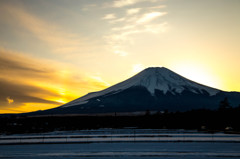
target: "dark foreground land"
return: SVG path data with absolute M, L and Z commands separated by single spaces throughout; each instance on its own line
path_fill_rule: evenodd
M 88 130 L 66 131 L 58 131 L 46 133 L 26 134 L 4 135 L 0 135 L 0 158 L 25 159 L 25 158 L 32 159 L 66 159 L 64 158 L 73 159 L 79 158 L 84 159 L 90 158 L 99 159 L 109 159 L 113 158 L 124 159 L 152 159 L 150 158 L 164 159 L 168 158 L 175 159 L 183 158 L 192 159 L 204 159 L 208 158 L 215 159 L 219 159 L 240 158 L 240 134 L 225 134 L 221 132 L 213 133 L 199 132 L 195 130 L 182 130 L 154 129 L 135 129 L 127 128 L 125 129 L 106 129 Z
M 239 123 L 240 119 L 240 107 L 234 108 L 215 110 L 194 110 L 186 112 L 180 112 L 170 113 L 166 111 L 164 112 L 158 112 L 150 115 L 150 112 L 146 111 L 145 115 L 137 116 L 120 116 L 116 115 L 112 116 L 79 116 L 75 115 L 69 116 L 38 116 L 33 117 L 12 115 L 8 116 L 0 116 L 0 134 L 32 133 L 36 133 L 56 131 L 78 130 L 87 129 L 112 128 L 120 128 L 131 127 L 145 129 L 194 129 L 206 131 L 224 131 L 230 133 L 240 133 L 240 127 Z
M 193 143 L 195 142 L 189 143 L 180 142 L 176 143 L 103 143 L 81 144 L 52 144 L 47 146 L 43 144 L 27 145 L 0 145 L 0 158 L 24 159 L 28 158 L 29 159 L 67 159 L 77 159 L 75 158 L 87 159 L 91 158 L 98 159 L 109 159 L 113 158 L 124 159 L 148 159 L 152 158 L 163 159 L 169 158 L 174 159 L 184 158 L 189 159 L 204 159 L 208 158 L 215 159 L 227 159 L 232 158 L 239 159 L 240 157 L 239 149 L 240 143 Z

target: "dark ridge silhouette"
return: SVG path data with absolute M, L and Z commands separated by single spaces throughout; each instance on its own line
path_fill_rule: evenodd
M 27 117 L 21 116 L 21 117 L 12 115 L 10 116 L 0 117 L 0 134 L 32 133 L 48 132 L 55 131 L 60 131 L 77 130 L 88 129 L 111 128 L 120 128 L 131 127 L 143 129 L 196 129 L 200 131 L 206 131 L 210 132 L 223 131 L 227 133 L 240 133 L 240 127 L 239 123 L 240 117 L 240 107 L 234 108 L 228 107 L 230 108 L 221 108 L 217 110 L 209 110 L 203 109 L 184 112 L 169 112 L 166 110 L 162 112 L 158 112 L 152 113 L 147 110 L 144 115 L 134 116 L 119 116 L 115 115 L 111 116 L 37 116 Z

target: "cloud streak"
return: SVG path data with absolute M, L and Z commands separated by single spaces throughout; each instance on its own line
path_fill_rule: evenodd
M 156 0 L 115 0 L 112 5 L 112 7 L 119 8 L 127 6 L 130 6 L 138 3 L 145 2 L 156 2 Z
M 9 97 L 6 98 L 6 99 L 9 104 L 13 103 L 15 101 Z
M 20 111 L 31 111 L 36 110 L 45 109 L 58 106 L 62 104 L 87 93 L 91 91 L 95 91 L 100 90 L 108 86 L 106 82 L 101 79 L 93 78 L 85 73 L 75 69 L 71 66 L 53 61 L 42 59 L 36 59 L 33 57 L 25 56 L 18 52 L 9 51 L 4 49 L 0 49 L 0 113 L 5 112 L 13 112 L 13 110 Z
M 115 17 L 116 19 L 115 14 L 106 14 L 102 19 L 108 20 L 111 19 L 115 19 Z
M 141 8 L 130 8 L 132 9 L 128 9 L 127 12 L 128 15 L 131 15 L 139 13 L 139 10 L 140 12 Z
M 159 17 L 168 14 L 165 12 L 151 12 L 149 13 L 144 14 L 141 18 L 140 18 L 135 22 L 137 23 L 144 23 L 149 22 Z
M 64 29 L 57 25 L 51 22 L 44 20 L 29 12 L 24 8 L 22 7 L 10 5 L 4 4 L 6 5 L 0 6 L 0 9 L 4 12 L 5 16 L 14 20 L 16 26 L 20 26 L 27 30 L 40 40 L 46 43 L 51 48 L 54 53 L 71 54 L 75 54 L 81 52 L 87 52 L 90 47 L 88 40 L 85 38 L 80 37 L 75 34 L 67 32 Z
M 166 5 L 158 4 L 153 6 L 152 2 L 159 2 L 156 0 L 152 1 L 138 0 L 117 0 L 119 1 L 114 1 L 112 7 L 121 8 L 127 6 L 134 6 L 129 9 L 125 9 L 125 15 L 119 14 L 118 16 L 117 12 L 107 15 L 105 15 L 105 19 L 109 22 L 112 28 L 108 35 L 104 37 L 109 46 L 114 54 L 124 57 L 129 54 L 126 48 L 134 44 L 136 40 L 134 36 L 137 35 L 149 33 L 150 34 L 157 34 L 166 32 L 168 29 L 168 23 L 165 21 L 159 19 L 168 14 L 166 11 L 159 11 L 166 7 Z M 133 7 L 138 3 L 147 1 L 149 6 L 144 8 L 138 7 Z

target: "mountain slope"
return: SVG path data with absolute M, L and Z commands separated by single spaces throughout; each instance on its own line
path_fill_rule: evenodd
M 142 86 L 146 88 L 153 96 L 155 92 L 155 90 L 159 90 L 163 92 L 165 95 L 168 91 L 169 92 L 173 94 L 179 94 L 183 92 L 183 91 L 187 89 L 192 92 L 198 94 L 200 94 L 204 92 L 208 92 L 210 96 L 211 95 L 214 95 L 220 91 L 216 89 L 205 86 L 202 85 L 189 80 L 173 72 L 166 68 L 162 67 L 161 68 L 157 67 L 156 68 L 150 67 L 152 68 L 148 68 L 129 79 L 108 88 L 102 91 L 90 93 L 84 96 L 66 104 L 62 107 L 67 107 L 87 103 L 87 100 L 95 97 L 100 96 L 111 93 L 118 93 L 122 91 L 123 90 L 136 86 Z
M 82 97 L 56 108 L 37 113 L 46 114 L 90 114 L 120 112 L 134 112 L 150 110 L 157 111 L 165 110 L 174 111 L 184 111 L 203 108 L 210 109 L 217 109 L 220 101 L 226 97 L 228 97 L 233 106 L 240 104 L 240 93 L 235 92 L 226 92 L 199 84 L 183 77 L 164 67 L 158 68 L 160 67 L 152 68 L 154 67 L 146 69 L 134 76 L 124 81 L 99 92 L 90 93 Z

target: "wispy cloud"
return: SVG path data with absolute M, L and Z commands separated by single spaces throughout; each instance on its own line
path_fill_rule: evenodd
M 151 13 L 147 13 L 145 14 L 136 21 L 138 23 L 143 23 L 150 22 L 150 21 L 155 19 L 159 17 L 168 14 L 165 12 L 149 12 Z
M 132 5 L 142 2 L 156 2 L 156 0 L 115 0 L 112 5 L 114 7 L 118 8 Z
M 132 9 L 128 9 L 127 12 L 128 15 L 131 15 L 139 13 L 139 10 L 140 12 L 141 8 L 130 8 Z
M 150 9 L 159 9 L 166 8 L 166 5 L 160 5 L 156 6 L 150 7 Z
M 29 12 L 24 8 L 19 6 L 7 5 L 8 4 L 1 6 L 0 9 L 3 10 L 7 17 L 13 19 L 13 20 L 17 25 L 22 27 L 31 33 L 40 40 L 44 42 L 49 45 L 53 52 L 58 53 L 75 53 L 80 51 L 84 52 L 85 51 L 89 48 L 89 45 L 86 39 L 86 38 L 79 37 L 75 34 L 67 32 L 64 29 L 57 25 L 51 22 L 44 20 L 37 16 Z
M 13 110 L 19 110 L 30 111 L 55 107 L 87 93 L 91 91 L 95 91 L 100 90 L 107 87 L 109 85 L 100 78 L 93 78 L 89 75 L 80 70 L 75 70 L 73 67 L 63 63 L 58 63 L 54 61 L 50 60 L 40 59 L 36 59 L 32 57 L 24 55 L 22 53 L 10 51 L 4 49 L 0 49 L 0 112 L 7 112 L 6 109 L 9 109 L 9 113 Z
M 115 14 L 106 14 L 102 19 L 108 20 L 111 19 L 115 19 L 115 17 L 116 19 Z
M 9 104 L 13 103 L 15 101 L 9 97 L 6 98 L 6 99 Z
M 126 18 L 122 17 L 124 18 L 120 18 L 109 21 L 110 23 L 114 24 L 115 23 L 122 22 L 126 20 Z
M 147 2 L 147 1 L 143 0 L 119 0 L 113 2 L 113 7 L 118 7 L 120 8 L 126 6 L 134 6 L 129 9 L 125 9 L 125 15 L 119 14 L 119 12 L 116 12 L 109 15 L 105 15 L 105 19 L 112 25 L 111 31 L 104 37 L 114 53 L 120 56 L 126 56 L 129 54 L 126 48 L 133 44 L 136 40 L 133 35 L 143 34 L 144 33 L 157 34 L 166 32 L 168 28 L 168 23 L 165 21 L 159 19 L 168 14 L 166 11 L 160 11 L 161 9 L 166 8 L 166 5 L 158 4 L 153 6 L 152 2 L 157 2 L 157 0 L 152 1 L 148 1 L 149 6 L 147 7 L 133 7 L 138 3 L 143 2 Z

